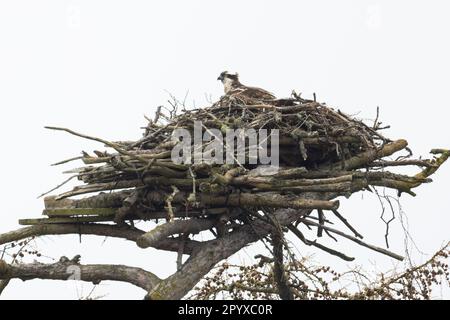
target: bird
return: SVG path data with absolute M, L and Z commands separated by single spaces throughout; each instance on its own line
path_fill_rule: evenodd
M 273 100 L 277 98 L 271 93 L 263 89 L 255 87 L 251 87 L 244 85 L 239 81 L 239 77 L 238 73 L 232 74 L 227 71 L 223 71 L 217 79 L 223 83 L 225 95 L 230 96 L 241 98 L 248 98 L 252 100 L 259 100 L 263 101 L 268 100 Z

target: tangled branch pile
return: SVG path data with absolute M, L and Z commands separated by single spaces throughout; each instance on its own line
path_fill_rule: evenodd
M 130 142 L 113 142 L 80 134 L 65 128 L 47 127 L 56 130 L 62 130 L 84 138 L 99 141 L 115 151 L 95 151 L 93 156 L 85 152 L 80 158 L 86 166 L 69 171 L 85 183 L 65 193 L 45 198 L 47 219 L 23 219 L 20 224 L 81 223 L 112 221 L 122 225 L 127 221 L 165 218 L 170 222 L 143 235 L 137 243 L 144 248 L 176 235 L 186 238 L 203 230 L 211 230 L 216 238 L 257 220 L 266 220 L 272 211 L 282 208 L 308 211 L 297 217 L 295 225 L 288 226 L 306 244 L 321 245 L 305 239 L 297 227 L 301 224 L 318 228 L 317 235 L 335 233 L 375 250 L 400 259 L 398 255 L 362 242 L 362 237 L 338 211 L 339 203 L 336 198 L 378 186 L 390 188 L 413 195 L 413 188 L 431 181 L 429 177 L 449 156 L 448 150 L 432 150 L 438 157 L 431 160 L 410 160 L 411 153 L 405 140 L 392 141 L 380 134 L 381 126 L 378 120 L 371 126 L 317 102 L 303 99 L 294 93 L 292 98 L 269 101 L 243 101 L 236 97 L 226 96 L 208 108 L 177 112 L 180 106 L 174 102 L 168 116 L 159 109 L 154 120 L 150 120 L 142 139 Z M 279 129 L 280 170 L 267 175 L 260 165 L 237 161 L 233 164 L 202 163 L 190 164 L 173 163 L 170 152 L 177 142 L 172 137 L 173 130 L 182 128 L 193 132 L 194 121 L 201 121 L 204 133 L 216 129 L 224 133 L 229 129 Z M 331 210 L 354 234 L 349 235 L 329 227 L 324 213 Z M 386 167 L 415 165 L 425 168 L 413 177 L 389 172 Z M 408 151 L 406 155 L 390 161 L 386 158 L 403 149 Z M 320 248 L 345 259 L 349 258 L 331 249 L 321 246 Z M 74 196 L 95 193 L 95 195 L 80 199 Z M 310 213 L 317 209 L 317 218 Z M 250 156 L 247 148 L 246 159 Z
M 208 108 L 188 110 L 176 101 L 171 103 L 172 108 L 165 113 L 159 107 L 154 120 L 149 120 L 143 137 L 137 141 L 110 141 L 78 133 L 68 129 L 55 127 L 48 127 L 107 145 L 108 151 L 94 151 L 94 155 L 83 152 L 81 156 L 63 161 L 59 164 L 81 159 L 86 165 L 66 172 L 84 183 L 69 191 L 45 198 L 45 218 L 19 220 L 21 224 L 31 226 L 0 235 L 0 245 L 35 236 L 54 234 L 86 234 L 124 238 L 144 248 L 151 247 L 178 253 L 177 271 L 164 280 L 148 271 L 121 265 L 80 265 L 78 256 L 71 260 L 64 257 L 57 263 L 49 265 L 39 263 L 12 265 L 0 260 L 0 279 L 5 279 L 4 285 L 11 278 L 30 279 L 34 278 L 67 279 L 67 264 L 76 264 L 81 271 L 81 280 L 97 283 L 103 280 L 116 280 L 130 282 L 146 290 L 148 299 L 181 299 L 218 263 L 250 244 L 261 239 L 269 240 L 273 249 L 273 278 L 282 299 L 291 299 L 296 296 L 289 283 L 289 272 L 283 260 L 286 244 L 283 234 L 290 231 L 304 243 L 348 261 L 354 258 L 304 236 L 301 228 L 317 228 L 317 237 L 327 236 L 345 238 L 367 248 L 400 260 L 402 256 L 363 241 L 363 237 L 339 211 L 339 198 L 364 190 L 373 191 L 375 187 L 383 187 L 414 195 L 413 189 L 431 181 L 430 176 L 448 159 L 450 151 L 442 149 L 432 149 L 433 160 L 413 159 L 405 140 L 390 140 L 380 133 L 383 128 L 377 118 L 371 126 L 315 101 L 303 99 L 294 93 L 290 99 L 262 101 L 236 96 L 225 96 Z M 226 164 L 218 162 L 178 163 L 171 157 L 176 141 L 172 137 L 176 129 L 194 130 L 196 121 L 201 121 L 202 134 L 208 133 L 212 140 L 229 129 L 279 129 L 279 170 L 271 171 L 261 160 L 260 154 L 255 155 L 250 148 L 246 149 L 243 158 L 233 150 L 232 155 L 236 161 Z M 419 166 L 421 171 L 411 176 L 388 171 L 398 166 Z M 140 230 L 134 224 L 135 220 L 167 221 L 150 230 Z M 330 211 L 349 232 L 334 227 L 326 216 Z M 214 237 L 197 239 L 194 235 L 209 230 Z M 200 149 L 194 144 L 194 155 L 205 151 L 208 142 Z M 229 144 L 221 142 L 222 152 L 230 149 Z M 404 155 L 391 158 L 396 152 L 405 151 Z M 189 259 L 183 262 L 183 255 L 189 255 Z M 267 142 L 276 144 L 272 136 Z

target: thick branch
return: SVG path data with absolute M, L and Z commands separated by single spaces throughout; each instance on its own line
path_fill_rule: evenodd
M 3 234 L 0 234 L 0 245 L 7 243 L 16 241 L 35 236 L 50 235 L 77 234 L 106 236 L 126 239 L 134 242 L 146 232 L 135 228 L 116 226 L 117 225 L 94 224 L 50 224 L 48 225 L 37 225 L 23 228 Z M 180 245 L 180 240 L 176 239 L 166 239 L 155 244 L 154 248 L 169 251 L 178 252 Z M 190 254 L 200 243 L 196 241 L 190 240 L 184 242 L 184 254 Z
M 144 234 L 137 239 L 137 244 L 142 248 L 146 248 L 152 246 L 157 246 L 160 242 L 164 242 L 167 237 L 175 234 L 179 234 L 183 233 L 188 234 L 195 234 L 201 231 L 211 229 L 217 221 L 210 219 L 198 219 L 192 218 L 187 220 L 181 220 L 171 221 L 159 226 Z
M 350 170 L 362 167 L 367 164 L 373 162 L 374 160 L 389 156 L 407 147 L 408 144 L 406 140 L 401 139 L 390 143 L 388 143 L 379 149 L 375 149 L 364 152 L 342 162 L 336 163 L 333 167 L 334 170 Z M 328 167 L 328 165 L 324 165 L 324 169 Z
M 0 259 L 0 279 L 7 279 L 18 278 L 24 281 L 34 279 L 71 280 L 79 280 L 91 282 L 97 284 L 102 281 L 107 280 L 126 282 L 135 285 L 148 291 L 155 287 L 161 281 L 157 276 L 152 273 L 139 268 L 131 267 L 120 265 L 81 265 L 74 261 L 62 258 L 59 262 L 52 264 L 44 264 L 35 262 L 31 264 L 8 264 L 4 261 Z
M 199 195 L 200 201 L 203 203 L 211 205 L 226 205 L 236 207 L 246 206 L 263 207 L 283 208 L 306 209 L 321 208 L 326 210 L 337 209 L 339 205 L 339 201 L 331 201 L 311 199 L 306 197 L 300 197 L 285 196 L 275 193 L 264 193 L 256 194 L 241 193 L 237 194 L 232 194 L 228 196 L 221 196 L 205 194 Z
M 288 281 L 288 277 L 285 271 L 283 251 L 283 234 L 281 230 L 272 234 L 273 249 L 274 263 L 273 271 L 275 280 L 280 298 L 284 300 L 293 300 L 294 296 Z

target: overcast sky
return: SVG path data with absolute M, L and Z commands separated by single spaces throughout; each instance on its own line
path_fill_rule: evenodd
M 280 97 L 288 96 L 293 88 L 310 98 L 315 91 L 319 100 L 363 119 L 373 119 L 379 105 L 383 122 L 393 127 L 386 134 L 394 139 L 406 138 L 417 156 L 426 156 L 430 148 L 450 148 L 449 126 L 450 22 L 450 3 L 445 1 L 182 1 L 61 1 L 1 1 L 0 6 L 0 94 L 2 151 L 0 159 L 1 177 L 1 233 L 18 228 L 17 219 L 39 217 L 44 204 L 37 196 L 65 179 L 61 172 L 76 164 L 50 168 L 50 163 L 77 155 L 83 150 L 103 149 L 101 145 L 61 133 L 43 130 L 44 125 L 62 126 L 110 140 L 138 139 L 145 121 L 143 115 L 152 116 L 156 106 L 166 103 L 168 91 L 182 99 L 189 89 L 188 105 L 200 107 L 208 105 L 206 95 L 216 99 L 222 94 L 222 86 L 216 79 L 222 70 L 239 71 L 243 83 L 264 87 Z M 36 240 L 36 245 L 44 255 L 54 258 L 81 254 L 83 263 L 120 263 L 143 267 L 163 278 L 175 270 L 175 254 L 149 249 L 143 250 L 121 240 L 83 237 L 81 245 L 77 236 L 50 236 Z M 449 184 L 450 162 L 434 176 L 434 183 L 418 187 L 416 199 L 406 195 L 400 199 L 409 224 L 409 231 L 421 251 L 429 255 L 449 240 L 450 220 Z M 368 242 L 383 246 L 385 225 L 379 218 L 381 211 L 377 198 L 369 194 L 356 194 L 349 200 L 342 200 L 341 210 L 365 236 Z M 13 280 L 0 299 L 25 298 L 74 299 L 87 295 L 93 286 L 88 283 Z M 336 258 L 312 251 L 297 242 L 296 246 L 302 254 L 315 253 L 315 260 L 341 268 L 362 264 L 368 270 L 388 270 L 397 264 L 391 259 L 358 247 L 350 242 L 342 240 L 334 246 L 357 258 L 353 264 L 343 264 Z M 95 288 L 95 295 L 105 295 L 111 299 L 141 299 L 145 292 L 127 284 L 106 282 Z M 391 250 L 404 254 L 404 233 L 398 214 L 390 230 Z M 242 251 L 235 259 L 246 261 L 261 248 L 257 246 Z M 415 252 L 413 256 L 418 263 L 428 257 Z M 52 258 L 42 258 L 41 262 L 53 262 Z

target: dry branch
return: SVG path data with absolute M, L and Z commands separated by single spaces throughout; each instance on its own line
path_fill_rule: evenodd
M 29 264 L 8 264 L 4 261 L 0 259 L 0 279 L 18 278 L 24 281 L 35 279 L 68 280 L 72 279 L 86 281 L 96 284 L 106 280 L 119 281 L 130 283 L 148 291 L 155 287 L 161 280 L 155 275 L 149 272 L 139 268 L 131 267 L 120 265 L 82 265 L 75 261 L 62 257 L 59 262 L 52 264 L 44 264 L 36 262 Z

